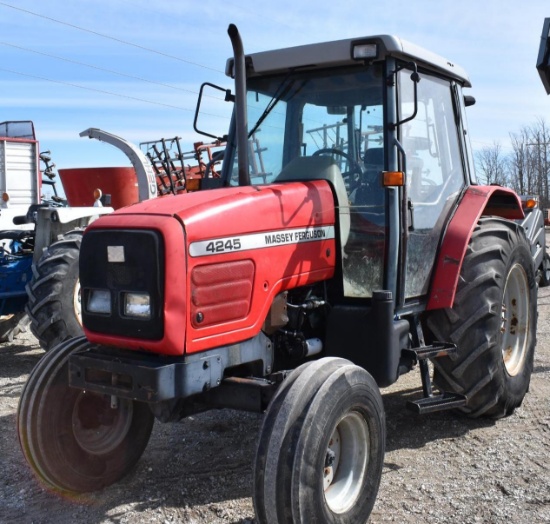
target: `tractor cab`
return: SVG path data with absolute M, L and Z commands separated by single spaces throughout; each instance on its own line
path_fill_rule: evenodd
M 239 157 L 244 156 L 250 184 L 258 186 L 292 180 L 328 179 L 335 193 L 342 258 L 342 293 L 345 298 L 370 298 L 376 289 L 391 290 L 402 306 L 411 301 L 417 302 L 427 295 L 442 230 L 462 191 L 473 179 L 472 158 L 467 138 L 462 88 L 470 85 L 467 75 L 460 67 L 393 36 L 380 36 L 367 39 L 339 41 L 255 54 L 246 57 L 246 108 L 248 124 L 245 152 L 237 149 L 237 126 L 232 127 L 226 152 L 223 176 L 227 185 L 239 185 Z M 235 61 L 230 59 L 226 70 L 235 76 Z

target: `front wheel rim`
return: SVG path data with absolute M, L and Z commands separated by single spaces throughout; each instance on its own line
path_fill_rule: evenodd
M 509 272 L 506 280 L 502 305 L 502 322 L 501 326 L 502 338 L 502 356 L 507 373 L 511 376 L 515 376 L 523 369 L 526 356 L 530 322 L 529 313 L 529 304 L 530 300 L 528 279 L 524 268 L 519 264 L 515 264 Z
M 346 513 L 355 503 L 360 493 L 366 476 L 368 463 L 369 431 L 367 421 L 360 413 L 352 411 L 339 420 L 334 429 L 328 442 L 323 473 L 323 484 L 325 500 L 330 510 L 336 513 Z
M 72 415 L 72 426 L 74 438 L 83 450 L 93 455 L 105 455 L 115 450 L 124 440 L 127 436 L 132 422 L 133 414 L 133 402 L 123 399 L 117 399 L 117 407 L 113 409 L 110 404 L 110 397 L 99 395 L 82 391 L 78 396 L 74 405 Z

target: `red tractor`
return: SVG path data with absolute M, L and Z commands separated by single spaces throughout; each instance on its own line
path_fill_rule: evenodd
M 35 367 L 23 391 L 18 410 L 19 438 L 27 461 L 46 485 L 61 492 L 84 492 L 103 488 L 124 476 L 139 459 L 148 442 L 154 420 L 173 421 L 209 408 L 226 407 L 265 412 L 256 456 L 253 497 L 258 523 L 366 522 L 373 507 L 380 482 L 385 450 L 385 416 L 380 390 L 417 368 L 424 393 L 408 405 L 419 414 L 454 408 L 472 417 L 500 418 L 512 414 L 528 390 L 533 365 L 537 316 L 537 286 L 531 247 L 519 220 L 524 217 L 520 198 L 510 189 L 476 183 L 464 109 L 475 101 L 462 93 L 471 83 L 460 66 L 393 36 L 372 36 L 244 55 L 237 28 L 228 27 L 235 53 L 226 68 L 235 81 L 235 108 L 217 188 L 142 202 L 99 218 L 86 229 L 81 246 L 80 276 L 85 337 L 73 338 L 51 349 Z M 253 167 L 259 139 L 262 158 L 261 170 Z

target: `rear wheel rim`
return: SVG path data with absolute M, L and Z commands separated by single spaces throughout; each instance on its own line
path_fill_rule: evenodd
M 133 403 L 124 399 L 117 399 L 117 406 L 114 410 L 110 404 L 110 398 L 82 391 L 78 396 L 73 409 L 72 418 L 73 435 L 79 446 L 88 453 L 96 455 L 104 455 L 113 451 L 123 442 L 127 435 L 131 425 L 133 416 Z
M 81 287 L 79 279 L 77 279 L 73 295 L 73 309 L 78 322 L 82 327 L 81 299 Z
M 325 500 L 330 510 L 336 513 L 345 513 L 355 504 L 360 493 L 366 476 L 368 463 L 369 430 L 367 421 L 359 412 L 351 411 L 338 421 L 332 433 L 327 446 L 327 452 L 323 472 L 323 483 Z
M 526 272 L 520 264 L 515 264 L 508 273 L 503 296 L 501 333 L 502 331 L 502 356 L 507 373 L 511 376 L 515 376 L 523 369 L 526 354 L 529 335 L 529 325 L 530 321 L 529 314 L 529 286 Z

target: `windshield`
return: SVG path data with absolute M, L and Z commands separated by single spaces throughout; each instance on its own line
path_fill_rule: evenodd
M 316 178 L 315 173 L 307 173 L 307 167 L 320 166 L 312 157 L 327 157 L 336 171 L 338 180 L 343 180 L 342 189 L 344 197 L 337 197 L 340 214 L 345 213 L 351 217 L 350 231 L 341 231 L 341 240 L 344 250 L 344 291 L 347 296 L 370 297 L 373 290 L 382 286 L 385 235 L 384 192 L 379 177 L 384 167 L 384 125 L 382 64 L 359 68 L 305 71 L 266 77 L 254 77 L 247 80 L 247 104 L 249 128 L 248 156 L 251 183 L 257 185 L 292 179 L 299 180 Z M 235 157 L 230 181 L 233 186 L 238 184 L 237 159 Z M 307 158 L 313 159 L 308 165 Z
M 248 80 L 249 159 L 252 184 L 270 183 L 283 169 L 294 157 L 324 154 L 332 154 L 344 174 L 348 173 L 355 162 L 363 166 L 367 149 L 382 148 L 383 119 L 381 74 L 379 66 L 372 66 L 368 69 L 348 71 L 336 70 L 254 78 Z M 231 184 L 237 184 L 237 167 L 235 159 Z M 325 149 L 338 149 L 327 153 Z

